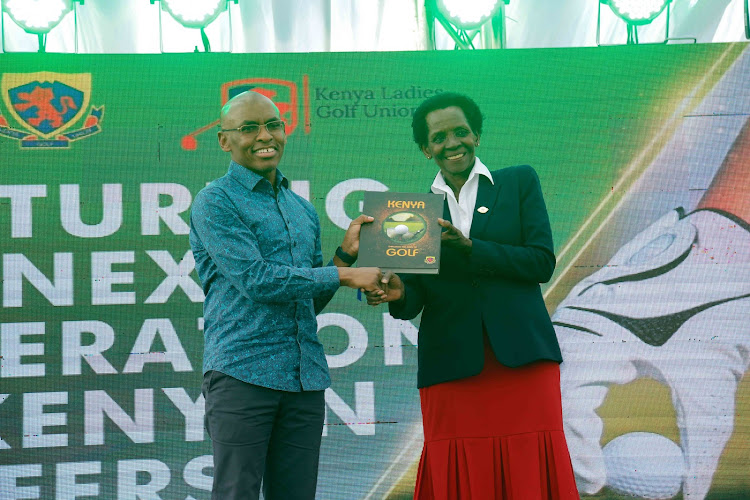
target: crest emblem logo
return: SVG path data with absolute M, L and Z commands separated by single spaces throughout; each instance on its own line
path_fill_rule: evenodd
M 269 78 L 250 78 L 226 82 L 221 87 L 221 104 L 224 105 L 228 100 L 245 91 L 253 91 L 261 94 L 272 100 L 279 110 L 280 116 L 285 123 L 287 136 L 292 135 L 299 124 L 300 118 L 299 94 L 298 85 L 292 81 Z M 219 125 L 219 120 L 214 121 L 195 130 L 182 137 L 180 146 L 185 150 L 196 150 L 198 146 L 197 136 Z M 307 75 L 303 76 L 303 110 L 305 117 L 304 123 L 305 133 L 309 133 L 309 103 Z
M 91 73 L 69 74 L 49 72 L 35 73 L 4 73 L 0 81 L 0 89 L 5 109 L 22 129 L 13 128 L 0 111 L 0 135 L 20 141 L 20 148 L 68 148 L 71 142 L 96 134 L 101 130 L 99 123 L 102 119 L 104 106 L 88 108 L 91 91 Z M 70 131 L 68 130 L 78 123 L 88 110 L 88 115 L 80 128 Z

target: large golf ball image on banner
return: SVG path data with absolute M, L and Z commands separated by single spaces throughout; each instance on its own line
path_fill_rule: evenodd
M 383 223 L 383 231 L 394 244 L 410 244 L 420 240 L 425 235 L 426 223 L 424 219 L 419 215 L 411 212 L 399 212 L 390 215 Z
M 631 432 L 616 438 L 603 447 L 604 462 L 607 472 L 607 483 L 612 490 L 628 496 L 649 499 L 671 499 L 681 490 L 685 471 L 685 460 L 681 448 L 671 440 L 658 434 L 645 432 Z M 643 450 L 648 450 L 647 455 Z

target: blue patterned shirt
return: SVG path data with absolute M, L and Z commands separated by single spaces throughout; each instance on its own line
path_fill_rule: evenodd
M 330 300 L 340 284 L 336 267 L 323 266 L 319 219 L 312 205 L 289 189 L 287 179 L 277 170 L 277 195 L 268 180 L 232 161 L 227 174 L 209 184 L 197 194 L 192 207 L 190 241 L 199 277 L 206 297 L 204 303 L 204 372 L 216 370 L 248 383 L 283 391 L 323 390 L 331 384 L 323 347 L 318 339 L 316 315 Z

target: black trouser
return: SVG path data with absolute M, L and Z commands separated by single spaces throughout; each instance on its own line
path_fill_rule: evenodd
M 319 455 L 324 417 L 324 391 L 294 392 L 279 391 L 246 383 L 216 371 L 209 371 L 204 376 L 202 391 L 205 398 L 205 425 L 213 444 L 214 460 L 213 500 L 254 500 L 259 498 L 260 483 L 263 478 L 263 493 L 266 500 L 311 500 L 315 498 Z

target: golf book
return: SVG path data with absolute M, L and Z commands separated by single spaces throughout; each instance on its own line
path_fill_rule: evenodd
M 430 193 L 368 192 L 364 192 L 363 213 L 375 217 L 373 223 L 362 225 L 360 237 L 359 267 L 378 267 L 382 269 L 399 273 L 437 274 L 439 270 L 441 234 L 442 229 L 436 220 L 443 215 L 444 196 Z

